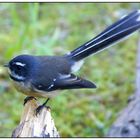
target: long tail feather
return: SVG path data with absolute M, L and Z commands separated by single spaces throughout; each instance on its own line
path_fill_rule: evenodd
M 79 47 L 71 52 L 71 53 L 67 55 L 70 56 L 73 60 L 78 61 L 87 57 L 92 54 L 94 54 L 98 52 L 103 50 L 109 46 L 127 37 L 140 28 L 140 10 L 137 10 L 122 18 L 118 21 L 113 24 L 107 28 L 97 36 Z

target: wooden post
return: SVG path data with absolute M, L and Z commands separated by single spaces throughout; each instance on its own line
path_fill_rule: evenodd
M 22 114 L 20 122 L 16 129 L 13 131 L 12 136 L 13 137 L 60 137 L 55 126 L 53 119 L 51 115 L 51 111 L 50 108 L 44 107 L 36 117 L 35 112 L 35 110 L 39 105 L 35 99 L 32 99 L 27 102 L 24 107 L 23 114 Z

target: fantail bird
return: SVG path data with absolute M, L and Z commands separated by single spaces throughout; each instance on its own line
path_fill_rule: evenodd
M 59 90 L 69 89 L 90 88 L 96 88 L 96 85 L 94 83 L 82 78 L 78 77 L 72 73 L 79 70 L 82 65 L 83 59 L 104 49 L 115 43 L 128 36 L 139 29 L 140 27 L 140 10 L 137 10 L 122 18 L 107 28 L 102 32 L 94 38 L 67 54 L 60 56 L 42 56 L 24 55 L 20 55 L 12 59 L 6 66 L 8 67 L 9 71 L 10 78 L 16 83 L 16 87 L 22 91 L 25 94 L 29 96 L 48 97 L 50 97 L 54 95 L 54 93 L 50 91 Z

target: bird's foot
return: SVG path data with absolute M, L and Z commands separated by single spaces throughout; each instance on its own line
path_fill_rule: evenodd
M 24 100 L 23 106 L 24 105 L 29 101 L 33 99 L 37 100 L 36 99 L 36 98 L 32 96 L 27 96 Z
M 41 113 L 40 112 L 45 106 L 47 109 L 51 109 L 49 108 L 51 107 L 47 106 L 46 105 L 49 100 L 49 97 L 43 104 L 37 107 L 35 111 L 37 112 L 35 112 L 36 116 Z

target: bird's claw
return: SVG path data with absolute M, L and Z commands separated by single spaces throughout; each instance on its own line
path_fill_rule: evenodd
M 41 113 L 41 111 L 45 106 L 48 110 L 49 109 L 51 108 L 48 106 L 41 105 L 37 107 L 35 111 L 35 114 L 36 116 Z
M 33 99 L 37 100 L 36 99 L 36 98 L 32 96 L 27 96 L 24 100 L 23 106 L 24 105 L 29 101 Z

